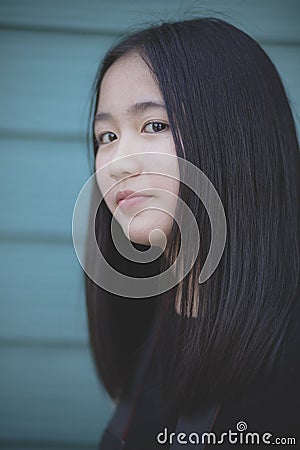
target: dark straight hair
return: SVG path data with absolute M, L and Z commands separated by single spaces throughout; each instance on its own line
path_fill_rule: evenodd
M 177 286 L 154 298 L 130 299 L 112 294 L 99 287 L 86 275 L 86 294 L 90 341 L 99 374 L 111 397 L 116 400 L 125 393 L 135 369 L 151 324 L 156 320 L 160 327 L 160 342 L 155 350 L 166 397 L 183 410 L 192 410 L 200 402 L 219 400 L 243 391 L 260 376 L 269 377 L 280 364 L 285 341 L 299 290 L 299 237 L 300 157 L 294 122 L 284 87 L 273 63 L 255 40 L 229 23 L 217 18 L 198 18 L 190 20 L 163 23 L 128 35 L 115 44 L 106 54 L 97 74 L 93 90 L 92 109 L 95 114 L 102 79 L 109 67 L 120 58 L 135 52 L 147 63 L 164 99 L 177 154 L 200 168 L 209 178 L 217 190 L 224 207 L 227 223 L 227 240 L 222 258 L 214 274 L 204 284 L 198 284 L 199 273 L 209 250 L 211 234 L 209 218 L 200 200 L 184 184 L 180 185 L 179 196 L 191 209 L 199 227 L 201 247 L 194 267 Z M 160 273 L 176 259 L 180 242 L 178 227 L 174 224 L 165 254 L 151 264 L 140 264 L 126 261 L 115 249 L 110 234 L 111 213 L 103 201 L 96 216 L 95 229 L 99 247 L 108 261 L 121 272 L 133 276 L 149 276 Z M 94 151 L 96 156 L 98 146 L 94 140 Z M 197 316 L 190 313 L 197 307 Z M 180 311 L 174 307 L 175 298 Z

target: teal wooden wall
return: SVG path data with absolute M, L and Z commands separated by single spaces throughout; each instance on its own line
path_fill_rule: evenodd
M 137 1 L 124 2 L 118 0 L 0 0 L 0 50 L 1 72 L 0 101 L 0 186 L 1 192 L 0 241 L 1 254 L 0 287 L 1 312 L 0 317 L 0 448 L 20 450 L 33 449 L 95 449 L 100 436 L 113 410 L 113 406 L 103 388 L 98 384 L 88 346 L 82 275 L 72 244 L 71 233 L 72 212 L 79 191 L 89 174 L 85 137 L 88 93 L 98 62 L 117 35 L 136 24 L 147 24 L 158 18 L 177 18 L 188 12 L 221 17 L 239 26 L 259 41 L 277 65 L 286 86 L 299 129 L 300 93 L 300 54 L 300 2 L 296 0 L 251 0 L 172 1 L 172 8 L 167 0 Z

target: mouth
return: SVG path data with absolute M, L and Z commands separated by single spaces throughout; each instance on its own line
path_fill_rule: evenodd
M 147 200 L 147 199 L 152 197 L 152 195 L 148 195 L 141 193 L 143 192 L 138 192 L 126 190 L 127 191 L 120 191 L 116 193 L 115 200 L 116 202 L 121 209 L 127 209 L 140 204 Z

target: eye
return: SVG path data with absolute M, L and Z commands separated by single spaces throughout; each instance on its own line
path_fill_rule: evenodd
M 169 125 L 165 123 L 159 122 L 150 122 L 144 126 L 143 130 L 149 133 L 157 133 L 163 131 L 169 127 Z
M 112 142 L 118 137 L 112 132 L 104 132 L 106 133 L 99 134 L 96 139 L 98 145 L 103 144 L 107 144 Z

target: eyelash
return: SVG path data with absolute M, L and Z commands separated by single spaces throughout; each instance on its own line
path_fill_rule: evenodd
M 114 141 L 115 139 L 109 142 L 101 142 L 101 139 L 103 139 L 103 136 L 108 135 L 115 135 L 115 133 L 111 132 L 108 131 L 108 132 L 101 133 L 95 137 L 95 143 L 98 147 L 101 145 L 105 145 L 110 143 Z M 143 128 L 143 130 L 149 125 L 154 125 L 160 124 L 158 125 L 163 125 L 164 128 L 162 130 L 154 132 L 150 132 L 149 134 L 155 134 L 160 133 L 164 131 L 169 128 L 169 125 L 167 123 L 156 121 L 152 121 L 147 123 L 146 123 Z

